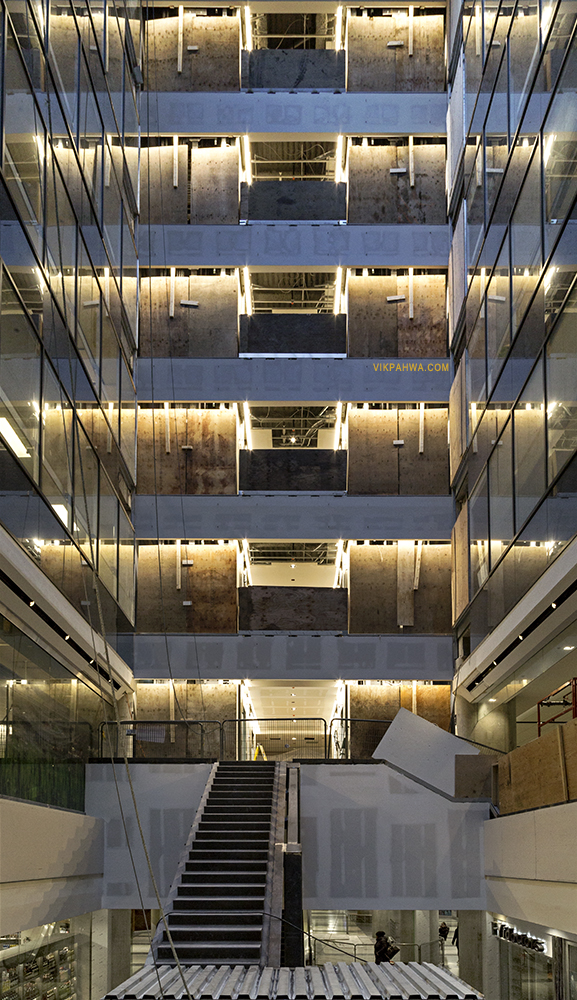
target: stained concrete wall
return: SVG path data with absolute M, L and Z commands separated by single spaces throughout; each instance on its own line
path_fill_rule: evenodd
M 197 225 L 237 225 L 239 220 L 239 154 L 237 146 L 218 146 L 220 147 L 191 148 L 191 223 Z
M 343 589 L 312 587 L 296 587 L 254 586 L 239 589 L 239 630 L 304 630 L 347 631 L 347 591 Z
M 414 625 L 407 625 L 401 618 L 399 595 L 403 582 L 399 574 L 399 545 L 349 544 L 349 633 L 397 633 L 400 625 L 411 630 L 405 634 L 420 633 L 445 634 L 451 631 L 450 598 L 450 553 L 448 545 L 422 545 L 418 588 L 414 588 L 417 552 L 414 546 L 412 590 L 406 595 L 402 605 L 402 615 L 406 614 L 406 604 L 410 601 Z
M 237 280 L 234 275 L 223 274 L 218 276 L 193 275 L 175 278 L 174 307 L 174 317 L 169 317 L 170 297 L 170 277 L 142 277 L 140 285 L 141 320 L 140 335 L 140 353 L 142 357 L 191 358 L 236 358 L 238 353 L 238 297 Z M 181 302 L 198 302 L 198 306 L 186 306 Z
M 417 714 L 445 730 L 449 731 L 450 721 L 450 684 L 428 684 L 418 681 L 415 688 L 411 681 L 380 684 L 362 685 L 353 683 L 349 685 L 349 719 L 372 720 L 349 723 L 349 740 L 350 756 L 354 758 L 371 756 L 385 730 L 385 725 L 371 725 L 371 722 L 380 723 L 393 720 L 401 707 L 412 711 L 413 703 Z M 414 705 L 413 693 L 417 701 Z
M 235 545 L 197 545 L 181 544 L 180 551 L 174 542 L 160 545 L 160 555 L 156 544 L 140 545 L 138 555 L 137 631 L 142 632 L 189 632 L 230 634 L 237 632 L 237 558 Z M 177 590 L 179 557 L 181 566 L 181 587 Z M 181 564 L 191 561 L 192 565 Z
M 183 23 L 182 73 L 177 73 L 178 45 L 178 17 L 151 19 L 146 22 L 146 40 L 148 55 L 146 85 L 148 90 L 177 92 L 238 91 L 240 87 L 240 20 L 236 17 L 199 17 L 185 9 Z M 199 50 L 192 52 L 188 51 L 188 46 L 197 46 Z
M 160 683 L 138 683 L 136 691 L 136 711 L 138 720 L 165 722 L 173 718 L 181 724 L 173 727 L 167 726 L 163 733 L 164 739 L 161 743 L 134 745 L 134 756 L 138 756 L 138 750 L 143 755 L 159 757 L 218 757 L 220 753 L 220 726 L 213 724 L 237 717 L 237 685 L 233 683 L 224 684 L 218 681 L 205 681 L 201 684 L 196 682 L 199 678 L 192 680 L 179 680 Z M 199 725 L 186 726 L 182 719 L 203 723 Z
M 347 214 L 346 201 L 346 184 L 329 180 L 324 181 L 306 180 L 263 180 L 255 182 L 251 186 L 244 185 L 248 207 L 248 220 L 289 221 L 317 221 L 344 220 Z
M 137 469 L 137 491 L 147 494 L 235 495 L 237 491 L 237 444 L 236 415 L 233 409 L 213 410 L 187 408 L 173 409 L 140 409 L 138 423 Z
M 388 224 L 444 224 L 446 219 L 445 168 L 446 146 L 442 143 L 422 145 L 415 144 L 413 148 L 414 182 L 411 187 L 409 145 L 365 146 L 354 145 L 349 150 L 348 222 L 355 225 Z M 390 173 L 398 169 L 403 169 L 405 173 Z
M 345 314 L 335 316 L 329 313 L 317 314 L 295 312 L 291 314 L 283 313 L 278 314 L 266 313 L 240 317 L 240 351 L 246 353 L 332 353 L 346 354 L 347 318 Z
M 275 449 L 244 451 L 239 452 L 239 487 L 241 491 L 303 491 L 307 492 L 330 491 L 342 491 L 346 490 L 347 464 L 347 452 L 321 449 Z
M 140 223 L 145 224 L 181 224 L 186 223 L 188 216 L 188 149 L 187 145 L 178 145 L 176 154 L 177 176 L 174 172 L 175 154 L 173 145 L 144 147 L 141 151 L 141 174 Z M 173 184 L 176 178 L 177 185 Z
M 421 495 L 440 495 L 449 493 L 448 473 L 447 412 L 445 408 L 424 410 L 424 451 L 419 453 L 420 412 L 408 409 L 368 410 L 354 408 L 349 411 L 349 436 L 348 493 L 360 495 L 382 494 Z M 403 446 L 393 445 L 394 440 L 404 440 Z
M 0 813 L 0 840 L 3 846 L 0 870 L 0 934 L 7 934 L 100 909 L 103 885 L 104 855 L 103 822 L 93 816 L 3 798 Z
M 398 11 L 387 17 L 351 17 L 348 22 L 348 59 L 347 90 L 383 93 L 400 92 L 436 92 L 445 90 L 444 69 L 444 17 L 439 14 L 427 14 L 413 18 L 413 54 L 409 56 L 409 13 Z M 402 41 L 402 46 L 387 47 L 389 42 Z
M 345 87 L 345 52 L 316 49 L 255 49 L 249 53 L 248 78 L 248 87 L 258 89 L 278 88 L 294 90 L 298 88 L 309 89 L 336 89 Z

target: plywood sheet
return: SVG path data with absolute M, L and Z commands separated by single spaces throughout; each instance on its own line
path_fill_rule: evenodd
M 170 280 L 168 276 L 143 277 L 140 286 L 140 352 L 142 357 L 238 357 L 238 297 L 236 276 L 227 274 L 215 276 L 193 275 L 175 278 L 174 305 L 174 317 L 169 317 L 170 295 Z M 181 302 L 199 302 L 197 307 L 182 305 Z
M 392 443 L 397 439 L 398 431 L 397 410 L 363 410 L 353 407 L 349 413 L 348 488 L 349 493 L 359 495 L 394 495 L 398 493 L 399 471 L 398 449 Z
M 419 432 L 421 415 L 418 409 L 398 409 L 398 431 L 399 439 L 404 440 L 404 445 L 399 448 L 399 491 L 401 495 L 445 495 L 449 493 L 449 457 L 447 433 L 448 410 L 444 408 L 424 409 L 424 451 L 419 453 Z
M 178 35 L 178 17 L 151 19 L 146 22 L 148 54 L 146 85 L 150 91 L 189 92 L 225 92 L 238 91 L 240 86 L 240 22 L 238 17 L 197 17 L 191 12 L 185 9 L 183 23 L 183 46 L 182 73 L 177 73 Z M 197 46 L 197 52 L 188 52 L 188 46 Z
M 191 223 L 198 225 L 237 225 L 239 220 L 239 157 L 238 148 L 234 146 L 219 147 L 195 148 L 191 149 Z
M 236 415 L 232 409 L 210 410 L 169 408 L 168 412 L 163 409 L 140 409 L 138 424 L 137 475 L 138 492 L 145 494 L 233 495 L 237 493 L 236 434 Z M 166 451 L 168 425 L 170 452 Z
M 350 544 L 349 549 L 350 566 L 349 577 L 349 633 L 397 633 L 396 593 L 397 587 L 397 545 L 360 545 Z
M 451 713 L 450 706 L 451 684 L 426 684 L 420 681 L 417 685 L 417 714 L 428 721 L 448 732 L 450 728 L 450 717 Z

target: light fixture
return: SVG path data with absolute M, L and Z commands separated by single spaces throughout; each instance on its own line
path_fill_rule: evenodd
M 253 47 L 252 32 L 251 19 L 251 15 L 250 8 L 246 5 L 244 9 L 245 27 L 245 42 L 247 51 L 251 51 Z
M 557 605 L 554 601 L 551 605 L 552 610 L 553 609 L 556 609 Z
M 250 410 L 248 402 L 244 400 L 243 405 L 243 411 L 246 440 L 248 450 L 252 450 L 253 446 Z
M 338 450 L 340 439 L 341 432 L 342 412 L 342 403 L 338 401 L 336 408 L 335 428 L 333 445 L 334 451 Z
M 492 703 L 494 703 L 498 700 L 495 698 L 489 698 L 488 701 Z
M 567 645 L 569 646 L 564 646 L 563 649 L 565 651 L 571 651 L 575 649 L 575 646 L 573 645 Z
M 247 316 L 252 316 L 252 297 L 250 275 L 248 266 L 244 266 L 243 269 L 244 289 L 245 295 L 245 307 Z
M 243 150 L 244 158 L 245 180 L 248 185 L 252 184 L 252 171 L 251 156 L 249 135 L 245 134 L 243 136 Z
M 292 436 L 290 439 L 290 442 L 294 444 L 295 442 L 296 444 L 296 437 Z
M 342 277 L 342 266 L 338 266 L 336 273 L 334 296 L 333 315 L 339 315 L 341 308 L 341 299 Z
M 342 33 L 343 11 L 343 6 L 338 6 L 336 11 L 335 32 L 335 50 L 340 51 L 342 47 Z
M 335 572 L 333 584 L 333 589 L 338 589 L 339 577 L 344 548 L 344 544 L 343 540 L 339 540 L 337 544 L 337 549 L 335 559 Z

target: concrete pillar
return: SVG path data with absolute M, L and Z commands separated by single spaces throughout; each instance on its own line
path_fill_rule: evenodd
M 484 956 L 486 937 L 487 914 L 483 911 L 475 911 L 459 910 L 457 913 L 459 933 L 459 962 L 460 978 L 481 992 L 485 992 L 483 972 Z
M 90 1000 L 98 1000 L 130 976 L 131 942 L 131 910 L 127 909 L 118 910 L 104 909 L 92 913 L 91 985 L 90 990 Z

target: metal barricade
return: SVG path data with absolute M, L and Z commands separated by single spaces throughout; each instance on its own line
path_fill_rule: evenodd
M 393 720 L 345 718 L 334 718 L 330 724 L 328 733 L 327 752 L 328 759 L 366 759 L 371 758 L 377 746 Z
M 219 758 L 221 753 L 221 722 L 214 720 L 141 720 L 102 723 L 100 727 L 100 757 L 123 757 L 144 759 L 161 758 L 170 759 Z
M 326 759 L 327 725 L 323 718 L 281 718 L 261 719 L 248 718 L 224 720 L 222 724 L 221 760 L 250 760 L 260 758 L 289 761 L 294 759 L 313 758 Z

